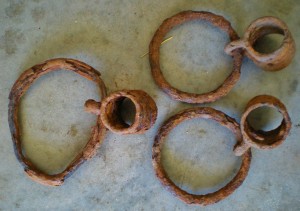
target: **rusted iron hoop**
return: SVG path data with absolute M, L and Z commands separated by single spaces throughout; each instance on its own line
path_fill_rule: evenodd
M 286 24 L 281 20 L 275 17 L 268 16 L 266 17 L 259 18 L 251 23 L 245 32 L 244 37 L 239 40 L 235 40 L 228 44 L 225 48 L 225 52 L 229 54 L 237 49 L 242 49 L 245 51 L 245 55 L 251 59 L 254 63 L 263 69 L 269 71 L 277 71 L 282 69 L 288 66 L 291 62 L 295 54 L 296 48 L 295 42 Z M 283 34 L 284 38 L 281 45 L 278 49 L 273 52 L 269 53 L 261 53 L 256 51 L 253 46 L 258 39 L 269 34 Z
M 272 96 L 266 95 L 261 95 L 255 97 L 249 101 L 243 114 L 241 120 L 241 130 L 243 137 L 243 141 L 236 146 L 234 150 L 235 154 L 239 156 L 241 155 L 251 147 L 262 149 L 271 149 L 276 147 L 283 143 L 290 131 L 291 127 L 291 120 L 286 108 L 284 104 L 278 99 Z M 268 107 L 277 109 L 282 115 L 283 119 L 280 125 L 275 129 L 270 131 L 266 131 L 256 130 L 248 123 L 247 118 L 251 112 L 260 107 Z
M 228 94 L 237 82 L 240 76 L 240 71 L 242 63 L 243 56 L 243 52 L 241 49 L 237 49 L 232 53 L 233 61 L 233 70 L 223 83 L 216 89 L 207 93 L 203 94 L 198 94 L 185 92 L 175 88 L 170 85 L 165 78 L 161 70 L 160 63 L 160 46 L 165 36 L 170 30 L 176 26 L 184 23 L 188 21 L 197 20 L 202 20 L 210 22 L 213 25 L 219 28 L 228 34 L 230 41 L 233 41 L 239 39 L 239 37 L 231 25 L 224 17 L 216 15 L 212 13 L 208 12 L 189 11 L 185 11 L 177 14 L 167 19 L 163 22 L 155 33 L 150 44 L 149 49 L 149 58 L 151 69 L 152 75 L 157 85 L 167 94 L 172 98 L 179 101 L 190 103 L 206 103 L 213 102 L 222 97 Z
M 168 176 L 162 165 L 161 160 L 161 153 L 166 137 L 176 126 L 184 121 L 191 119 L 198 118 L 210 119 L 215 121 L 232 131 L 236 137 L 237 143 L 242 143 L 242 137 L 239 124 L 232 118 L 221 112 L 212 108 L 206 107 L 200 107 L 185 110 L 175 115 L 166 121 L 161 127 L 157 135 L 156 136 L 152 150 L 152 161 L 156 176 L 165 187 L 176 196 L 183 201 L 188 204 L 197 204 L 205 206 L 211 204 L 215 203 L 225 198 L 231 194 L 242 184 L 246 177 L 248 173 L 250 167 L 251 159 L 251 150 L 249 149 L 246 153 L 241 156 L 242 160 L 241 166 L 238 172 L 234 178 L 226 185 L 222 188 L 215 192 L 204 195 L 199 195 L 191 194 L 181 189 L 177 186 L 174 183 Z
M 18 113 L 19 109 L 19 104 L 22 97 L 32 84 L 40 77 L 48 73 L 61 69 L 74 72 L 95 83 L 99 86 L 102 98 L 106 96 L 106 88 L 104 83 L 100 77 L 100 73 L 92 67 L 82 62 L 72 59 L 59 58 L 55 59 L 52 59 L 36 65 L 25 71 L 21 75 L 12 87 L 9 97 L 9 103 L 8 118 L 15 154 L 18 160 L 22 165 L 26 174 L 33 180 L 44 185 L 55 186 L 62 185 L 65 179 L 69 177 L 82 163 L 91 158 L 95 154 L 97 149 L 103 141 L 106 131 L 106 129 L 98 116 L 97 123 L 92 129 L 92 134 L 90 139 L 87 143 L 82 152 L 81 151 L 63 172 L 53 175 L 46 174 L 40 170 L 27 158 L 23 155 L 22 148 L 22 144 Z
M 111 131 L 115 133 L 122 134 L 141 134 L 147 131 L 155 123 L 157 116 L 157 107 L 155 101 L 145 92 L 141 90 L 122 90 L 109 94 L 101 103 L 100 110 L 99 114 L 104 125 Z M 130 125 L 126 124 L 120 117 L 120 104 L 126 98 L 131 100 L 135 106 L 135 117 L 134 122 Z

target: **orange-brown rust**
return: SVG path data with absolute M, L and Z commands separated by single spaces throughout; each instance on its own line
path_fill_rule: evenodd
M 191 119 L 198 118 L 210 119 L 215 121 L 232 131 L 236 137 L 237 143 L 242 143 L 242 137 L 239 124 L 232 118 L 221 112 L 212 108 L 204 107 L 199 107 L 185 110 L 175 115 L 165 122 L 161 127 L 157 135 L 156 136 L 152 150 L 152 161 L 153 165 L 156 175 L 163 185 L 171 192 L 176 196 L 183 201 L 188 204 L 197 204 L 205 206 L 211 204 L 215 203 L 225 198 L 231 194 L 242 184 L 246 177 L 248 173 L 250 167 L 251 159 L 251 153 L 250 149 L 246 151 L 246 153 L 241 156 L 242 160 L 241 166 L 238 172 L 234 178 L 226 185 L 222 188 L 215 192 L 204 195 L 199 195 L 191 194 L 183 190 L 174 184 L 174 183 L 168 176 L 162 165 L 161 160 L 161 153 L 166 137 L 176 126 L 184 121 Z
M 89 110 L 89 112 L 100 115 L 102 121 L 105 126 L 111 131 L 115 133 L 122 134 L 140 134 L 145 132 L 155 123 L 157 116 L 157 107 L 155 101 L 145 92 L 141 90 L 122 90 L 110 94 L 106 98 L 102 100 L 100 108 L 94 103 L 98 103 L 91 100 L 87 101 L 86 106 L 86 110 Z M 135 118 L 133 124 L 129 125 L 122 120 L 120 113 L 120 105 L 126 98 L 132 101 L 135 106 Z
M 230 55 L 237 49 L 242 49 L 245 51 L 245 55 L 249 57 L 254 63 L 263 69 L 269 71 L 276 71 L 280 70 L 284 68 L 290 64 L 295 54 L 296 49 L 294 40 L 287 26 L 283 21 L 279 19 L 274 17 L 269 16 L 265 17 L 259 18 L 251 23 L 245 33 L 244 37 L 239 40 L 235 40 L 228 44 L 225 48 L 225 52 Z M 253 46 L 258 39 L 269 34 L 282 34 L 284 37 L 283 41 L 280 47 L 275 51 L 271 53 L 265 54 L 257 52 L 253 47 Z
M 85 111 L 89 113 L 95 114 L 96 115 L 100 115 L 100 111 L 101 103 L 99 102 L 94 101 L 96 100 L 90 99 L 86 101 L 84 107 L 85 105 Z
M 149 59 L 151 67 L 152 75 L 157 85 L 167 94 L 172 98 L 176 100 L 185 102 L 190 103 L 206 103 L 213 102 L 229 93 L 229 92 L 234 86 L 237 82 L 240 76 L 240 72 L 243 56 L 243 51 L 240 49 L 234 50 L 232 54 L 233 60 L 233 70 L 223 83 L 216 89 L 210 92 L 203 94 L 188 93 L 177 89 L 171 86 L 167 80 L 165 79 L 160 66 L 160 49 L 161 43 L 166 35 L 170 30 L 176 26 L 192 20 L 200 20 L 207 21 L 213 25 L 219 28 L 228 34 L 230 40 L 233 41 L 240 39 L 237 34 L 226 19 L 222 17 L 209 12 L 188 11 L 184 11 L 177 14 L 165 20 L 157 30 L 154 35 L 150 44 L 149 49 Z
M 90 66 L 82 62 L 72 59 L 58 58 L 49 60 L 34 66 L 22 73 L 21 75 L 12 88 L 9 97 L 9 104 L 8 119 L 16 156 L 19 161 L 23 166 L 25 172 L 31 179 L 44 185 L 55 186 L 62 185 L 65 179 L 73 172 L 84 162 L 92 157 L 103 141 L 106 131 L 106 129 L 98 117 L 96 125 L 92 129 L 92 133 L 91 137 L 82 151 L 75 158 L 63 172 L 53 175 L 46 174 L 40 170 L 23 154 L 22 149 L 21 130 L 20 132 L 18 113 L 20 101 L 22 97 L 32 84 L 40 77 L 50 72 L 61 69 L 74 72 L 95 83 L 99 86 L 102 98 L 106 96 L 106 88 L 104 83 L 100 77 L 100 73 Z
M 291 128 L 291 120 L 286 108 L 282 102 L 278 99 L 272 96 L 266 95 L 261 95 L 255 97 L 249 101 L 243 114 L 241 120 L 241 130 L 243 137 L 243 142 L 236 144 L 234 151 L 237 156 L 239 156 L 246 152 L 250 147 L 253 147 L 261 149 L 271 149 L 276 147 L 283 143 L 288 135 Z M 280 126 L 273 130 L 269 131 L 254 130 L 248 122 L 247 119 L 248 115 L 254 110 L 260 107 L 264 107 L 265 106 L 277 109 L 282 115 L 283 119 Z

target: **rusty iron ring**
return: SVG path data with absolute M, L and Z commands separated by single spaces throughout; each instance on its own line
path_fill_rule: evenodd
M 85 105 L 87 111 L 95 114 L 100 116 L 101 120 L 105 126 L 111 131 L 115 133 L 122 134 L 141 134 L 147 131 L 155 123 L 157 116 L 157 107 L 155 101 L 145 92 L 141 90 L 121 90 L 110 94 L 99 103 L 92 100 L 88 100 Z M 125 99 L 132 101 L 135 106 L 135 118 L 133 123 L 129 126 L 120 116 L 120 106 Z
M 243 137 L 243 142 L 236 145 L 234 151 L 237 156 L 241 155 L 251 147 L 262 149 L 271 149 L 276 147 L 283 143 L 290 131 L 291 127 L 291 120 L 286 108 L 284 104 L 278 99 L 272 96 L 266 95 L 261 95 L 255 97 L 249 101 L 243 114 L 241 120 L 241 130 Z M 251 112 L 260 107 L 268 107 L 277 109 L 282 115 L 283 119 L 280 125 L 275 129 L 270 131 L 266 131 L 256 130 L 248 123 L 247 118 Z
M 167 94 L 172 98 L 179 101 L 190 103 L 206 103 L 213 102 L 229 93 L 229 92 L 234 86 L 237 82 L 240 77 L 240 71 L 242 63 L 243 55 L 243 50 L 239 49 L 234 50 L 231 54 L 233 58 L 233 70 L 229 76 L 225 80 L 218 88 L 214 90 L 204 94 L 198 94 L 185 92 L 175 88 L 170 85 L 165 78 L 161 70 L 160 63 L 160 46 L 165 36 L 172 28 L 176 26 L 184 23 L 188 21 L 197 20 L 202 20 L 207 21 L 213 25 L 219 28 L 228 34 L 230 41 L 238 40 L 240 38 L 235 31 L 231 26 L 230 22 L 225 19 L 224 17 L 216 15 L 212 13 L 208 12 L 189 11 L 185 11 L 177 14 L 163 21 L 163 22 L 155 33 L 150 44 L 149 49 L 149 58 L 151 69 L 152 75 L 157 85 Z
M 53 175 L 46 174 L 40 170 L 27 158 L 23 154 L 22 149 L 22 145 L 18 113 L 19 115 L 19 105 L 21 98 L 33 83 L 40 77 L 48 73 L 61 69 L 72 71 L 93 82 L 99 86 L 102 98 L 106 96 L 106 88 L 104 83 L 100 77 L 100 73 L 92 67 L 82 62 L 72 59 L 59 58 L 55 59 L 52 59 L 36 65 L 25 71 L 21 75 L 12 87 L 9 97 L 9 101 L 8 120 L 13 142 L 15 154 L 18 160 L 22 165 L 26 174 L 33 180 L 44 185 L 55 186 L 62 185 L 65 179 L 69 177 L 82 163 L 91 158 L 95 154 L 97 149 L 103 141 L 106 131 L 106 129 L 98 116 L 97 123 L 92 129 L 92 133 L 91 137 L 82 151 L 75 158 L 63 172 Z
M 205 206 L 211 204 L 215 203 L 225 198 L 231 194 L 242 184 L 246 177 L 248 173 L 250 167 L 251 159 L 251 150 L 249 149 L 246 153 L 241 156 L 242 162 L 240 169 L 236 175 L 227 185 L 215 192 L 204 195 L 199 195 L 191 194 L 179 188 L 168 176 L 162 165 L 161 160 L 161 153 L 166 137 L 170 132 L 173 129 L 179 124 L 187 120 L 197 118 L 201 118 L 214 120 L 234 133 L 236 137 L 237 143 L 242 143 L 242 137 L 239 124 L 232 118 L 221 112 L 212 108 L 206 107 L 200 107 L 198 108 L 187 109 L 175 115 L 166 121 L 161 127 L 155 139 L 152 150 L 152 161 L 153 165 L 156 175 L 162 184 L 171 192 L 184 202 L 188 204 L 197 204 Z
M 245 33 L 243 38 L 234 41 L 228 44 L 225 48 L 225 52 L 230 55 L 232 51 L 238 49 L 242 49 L 245 51 L 245 55 L 251 59 L 254 63 L 263 69 L 269 71 L 277 71 L 282 69 L 288 66 L 291 62 L 295 54 L 296 49 L 294 40 L 286 24 L 281 20 L 275 17 L 268 16 L 266 17 L 258 18 L 250 24 Z M 281 46 L 273 52 L 269 53 L 261 53 L 256 51 L 253 46 L 258 39 L 269 34 L 280 34 L 284 36 Z

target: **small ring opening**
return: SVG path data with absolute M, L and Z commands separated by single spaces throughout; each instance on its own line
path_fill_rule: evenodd
M 282 45 L 284 40 L 284 31 L 282 28 L 275 26 L 261 26 L 261 27 L 257 29 L 250 34 L 249 41 L 255 51 L 256 51 L 263 54 L 269 54 L 274 52 L 279 49 Z
M 247 121 L 254 130 L 259 130 L 267 132 L 275 129 L 279 127 L 283 119 L 282 114 L 276 109 L 271 107 L 265 106 L 254 109 L 254 110 L 251 111 L 247 117 Z
M 125 98 L 122 102 L 120 106 L 121 117 L 126 124 L 130 126 L 134 123 L 135 119 L 136 109 L 135 104 L 129 98 Z
M 131 127 L 135 120 L 136 110 L 136 108 L 134 103 L 130 98 L 124 97 L 119 97 L 109 102 L 106 109 L 107 116 L 108 122 L 109 120 L 110 125 L 117 129 L 125 129 Z
M 269 145 L 270 145 L 282 139 L 281 138 L 280 132 L 285 126 L 285 122 L 281 113 L 276 109 L 271 107 L 265 106 L 254 109 L 254 110 L 251 111 L 247 117 L 245 124 L 245 128 L 247 129 L 248 133 L 248 134 L 252 139 L 253 140 Z

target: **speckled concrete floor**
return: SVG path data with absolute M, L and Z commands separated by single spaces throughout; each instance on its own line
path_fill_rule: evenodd
M 192 0 L 143 1 L 99 0 L 84 1 L 74 0 L 59 1 L 35 0 L 0 0 L 0 57 L 1 61 L 0 82 L 0 135 L 0 210 L 198 210 L 198 206 L 185 205 L 163 188 L 154 175 L 151 162 L 151 149 L 154 137 L 160 125 L 170 116 L 185 108 L 196 106 L 173 101 L 156 86 L 151 76 L 147 57 L 139 58 L 147 51 L 149 43 L 156 29 L 165 18 L 184 10 L 206 10 L 225 16 L 241 36 L 251 21 L 261 16 L 272 15 L 283 19 L 289 26 L 297 44 L 300 40 L 300 2 L 296 0 L 219 1 L 215 0 L 200 1 Z M 156 100 L 160 112 L 156 125 L 144 135 L 119 136 L 109 133 L 96 156 L 82 166 L 60 187 L 55 188 L 43 186 L 33 182 L 24 175 L 23 171 L 14 154 L 7 119 L 8 96 L 11 87 L 22 71 L 37 63 L 56 57 L 70 57 L 86 62 L 100 71 L 109 91 L 124 89 L 144 89 Z M 300 78 L 299 65 L 299 53 L 297 53 L 293 63 L 283 71 L 272 73 L 263 71 L 246 58 L 243 63 L 241 79 L 229 95 L 216 102 L 207 105 L 221 110 L 238 120 L 247 102 L 253 97 L 259 94 L 271 94 L 281 99 L 289 110 L 293 123 L 291 134 L 283 145 L 272 151 L 253 150 L 253 159 L 248 177 L 242 186 L 228 198 L 216 204 L 203 208 L 205 210 L 299 210 L 300 206 L 300 124 L 299 89 L 298 82 Z M 56 173 L 63 169 L 82 148 L 88 139 L 90 128 L 95 122 L 95 116 L 84 112 L 83 107 L 85 100 L 98 97 L 98 91 L 94 85 L 72 73 L 60 71 L 45 76 L 38 80 L 25 96 L 22 102 L 23 143 L 27 156 L 39 167 L 49 173 Z M 234 142 L 233 135 L 213 122 L 201 120 L 192 120 L 181 125 L 169 135 L 163 154 L 164 165 L 171 178 L 181 187 L 193 193 L 206 193 L 216 190 L 232 178 L 239 166 L 240 160 L 231 153 Z M 171 83 L 178 88 L 199 93 L 210 90 L 218 86 L 229 73 L 232 63 L 230 57 L 224 54 L 223 49 L 228 40 L 225 34 L 203 22 L 197 21 L 178 27 L 169 33 L 174 38 L 161 48 L 163 72 Z M 272 112 L 261 112 L 254 116 L 253 121 L 267 128 L 274 127 L 280 118 Z M 268 38 L 261 48 L 268 48 L 277 43 L 276 39 Z

